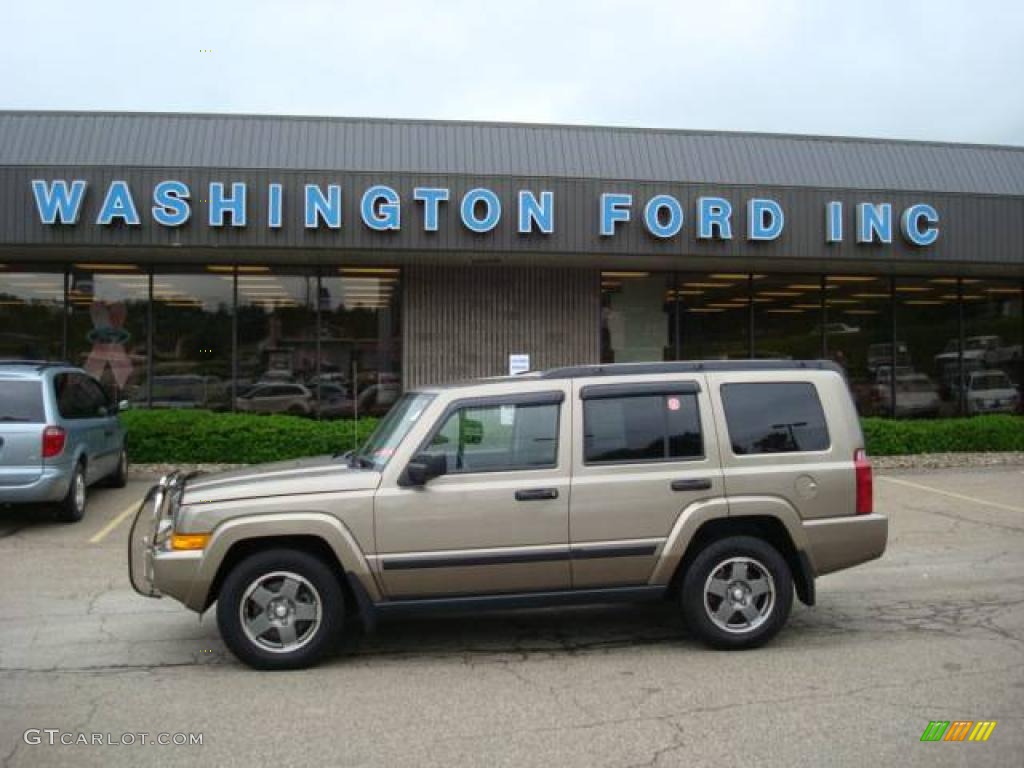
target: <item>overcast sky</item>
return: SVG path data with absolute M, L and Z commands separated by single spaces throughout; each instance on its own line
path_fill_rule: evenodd
M 4 41 L 0 51 L 0 108 L 231 112 L 496 120 L 810 133 L 1012 144 L 1024 144 L 1024 2 L 920 0 L 735 0 L 675 1 L 443 0 L 351 2 L 344 0 L 171 0 L 167 2 L 95 0 L 10 1 L 1 14 Z

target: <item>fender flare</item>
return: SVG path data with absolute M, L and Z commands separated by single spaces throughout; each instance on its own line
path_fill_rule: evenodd
M 204 552 L 186 602 L 194 610 L 201 611 L 205 608 L 210 589 L 227 554 L 234 545 L 241 542 L 287 536 L 319 537 L 331 550 L 341 566 L 339 577 L 358 580 L 358 585 L 352 584 L 354 591 L 362 590 L 372 601 L 379 601 L 381 596 L 375 577 L 363 552 L 347 527 L 335 517 L 321 512 L 290 512 L 239 516 L 229 519 L 216 527 Z

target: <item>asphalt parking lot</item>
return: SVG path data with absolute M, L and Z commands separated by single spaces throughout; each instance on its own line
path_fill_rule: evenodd
M 142 599 L 131 591 L 124 572 L 128 513 L 149 484 L 134 481 L 123 490 L 96 490 L 86 520 L 71 527 L 15 510 L 0 510 L 0 758 L 4 766 L 233 765 L 435 766 L 910 765 L 1021 765 L 1024 752 L 1024 467 L 891 473 L 876 478 L 876 508 L 891 513 L 890 546 L 884 559 L 818 581 L 818 607 L 796 606 L 789 626 L 770 647 L 747 653 L 711 652 L 689 639 L 671 607 L 603 607 L 387 623 L 357 648 L 312 671 L 272 674 L 249 671 L 226 653 L 210 614 L 201 621 L 173 602 Z M 25 744 L 26 729 L 112 734 L 203 733 L 203 746 Z M 929 720 L 994 720 L 999 723 L 986 743 L 920 743 Z

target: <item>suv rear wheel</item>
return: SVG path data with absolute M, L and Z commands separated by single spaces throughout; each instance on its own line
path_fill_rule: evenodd
M 688 627 L 710 646 L 723 649 L 741 649 L 757 647 L 774 637 L 786 622 L 792 606 L 793 582 L 788 565 L 780 553 L 763 539 L 747 536 L 734 536 L 712 542 L 697 555 L 685 574 L 681 592 L 682 610 Z
M 219 630 L 226 645 L 244 663 L 259 669 L 297 669 L 315 664 L 329 651 L 341 632 L 344 616 L 344 597 L 337 576 L 322 560 L 305 552 L 285 549 L 275 549 L 254 554 L 241 561 L 228 574 L 218 595 L 217 616 Z

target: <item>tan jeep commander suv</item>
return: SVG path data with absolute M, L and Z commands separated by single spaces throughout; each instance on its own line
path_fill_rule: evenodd
M 671 600 L 679 607 L 691 631 L 716 648 L 747 648 L 764 643 L 779 631 L 790 613 L 794 591 L 809 606 L 815 601 L 815 578 L 881 556 L 887 540 L 887 518 L 872 510 L 872 477 L 855 408 L 842 373 L 828 362 L 720 361 L 571 367 L 409 392 L 400 399 L 363 446 L 350 454 L 284 462 L 217 474 L 166 477 L 150 491 L 133 524 L 129 554 L 132 585 L 146 596 L 170 595 L 200 613 L 216 602 L 218 625 L 226 644 L 242 661 L 260 668 L 296 668 L 319 661 L 348 624 L 372 627 L 377 617 L 424 610 L 487 609 L 616 601 Z

